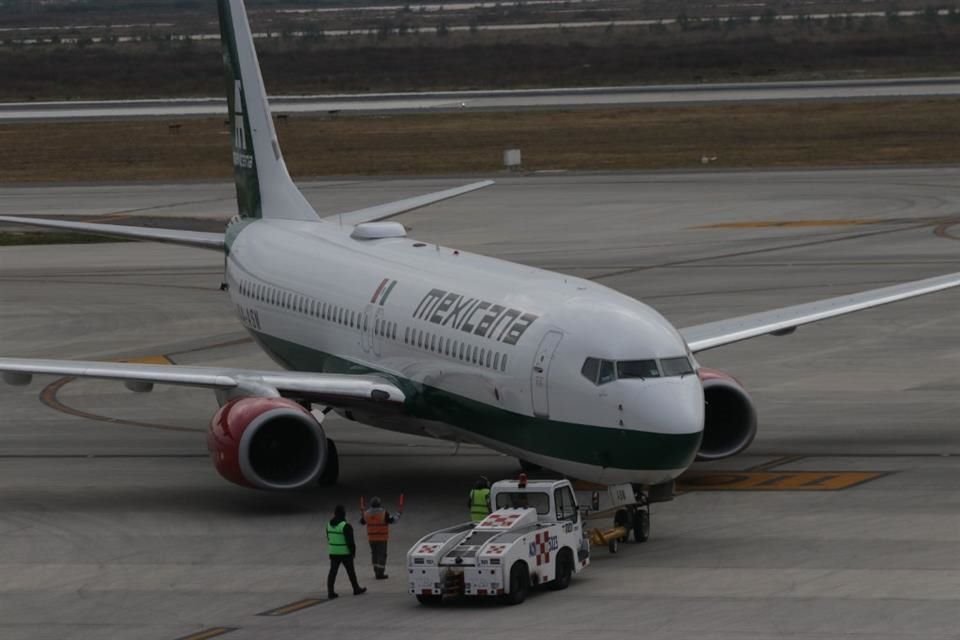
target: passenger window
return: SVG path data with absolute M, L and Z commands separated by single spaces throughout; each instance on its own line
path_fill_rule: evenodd
M 507 365 L 507 354 L 503 354 L 501 361 L 501 370 L 505 372 Z
M 499 370 L 500 355 L 498 351 L 497 353 L 494 354 L 493 365 L 494 370 Z
M 601 385 L 612 381 L 616 379 L 614 363 L 611 361 L 605 360 L 601 360 L 599 370 L 598 380 L 597 384 Z
M 581 369 L 581 374 L 587 379 L 594 384 L 597 384 L 597 377 L 599 370 L 600 361 L 595 358 L 587 358 L 584 363 Z
M 407 344 L 409 343 L 409 331 L 410 331 L 409 327 L 405 327 L 404 338 L 404 343 Z
M 396 323 L 392 323 L 392 339 L 395 340 L 397 339 L 397 327 Z
M 418 348 L 422 348 L 423 344 L 423 332 L 419 330 L 417 332 L 417 346 Z
M 492 367 L 491 366 L 491 357 L 492 351 L 488 351 L 486 355 L 486 358 L 485 365 L 488 368 Z
M 430 350 L 432 351 L 436 351 L 436 335 L 431 335 L 430 340 Z
M 459 359 L 462 360 L 464 359 L 464 343 L 460 343 L 459 348 Z
M 477 346 L 473 346 L 472 354 L 472 358 L 471 362 L 474 364 L 478 364 L 478 348 Z

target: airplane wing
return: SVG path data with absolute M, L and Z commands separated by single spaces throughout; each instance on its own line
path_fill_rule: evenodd
M 0 358 L 0 374 L 7 384 L 22 385 L 29 384 L 33 375 L 50 375 L 114 380 L 123 381 L 132 391 L 151 391 L 153 384 L 165 384 L 196 387 L 238 393 L 242 395 L 291 397 L 333 406 L 353 406 L 371 403 L 400 407 L 405 401 L 405 394 L 389 380 L 380 377 L 298 372 L 250 370 L 210 367 L 111 362 L 31 359 L 20 358 Z
M 480 189 L 494 184 L 493 180 L 485 180 L 458 187 L 362 209 L 329 216 L 325 218 L 327 220 L 341 222 L 348 225 L 353 225 L 380 220 L 391 217 Z
M 31 217 L 5 216 L 0 216 L 0 222 L 6 222 L 51 228 L 64 229 L 78 232 L 170 243 L 219 250 L 224 249 L 224 234 L 204 232 L 117 225 L 44 219 Z
M 935 277 L 782 308 L 688 327 L 680 330 L 690 349 L 694 353 L 738 342 L 762 335 L 785 335 L 791 333 L 799 326 L 955 287 L 960 286 L 960 272 Z

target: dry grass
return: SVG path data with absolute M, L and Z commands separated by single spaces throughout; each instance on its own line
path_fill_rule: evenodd
M 550 111 L 499 112 L 323 118 L 293 117 L 278 127 L 291 173 L 297 176 L 361 174 L 407 174 L 488 173 L 500 170 L 503 149 L 521 147 L 526 169 L 604 170 L 698 168 L 701 156 L 716 156 L 713 167 L 780 167 L 941 163 L 960 161 L 960 99 L 708 106 Z M 228 132 L 220 119 L 184 120 L 178 134 L 169 132 L 169 122 L 156 120 L 101 123 L 53 123 L 0 126 L 0 178 L 2 182 L 219 179 L 230 176 Z

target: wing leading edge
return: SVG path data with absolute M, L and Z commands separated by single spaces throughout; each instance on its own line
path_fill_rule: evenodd
M 170 243 L 216 250 L 221 250 L 225 247 L 224 234 L 218 233 L 105 224 L 73 221 L 52 220 L 32 217 L 0 216 L 0 222 L 6 222 L 36 226 L 133 239 Z
M 0 373 L 6 383 L 18 385 L 28 384 L 34 375 L 51 375 L 124 381 L 130 389 L 137 391 L 149 391 L 154 383 L 196 387 L 247 395 L 292 397 L 334 406 L 351 406 L 371 403 L 400 406 L 405 402 L 405 394 L 392 382 L 376 376 L 362 376 L 316 373 L 250 370 L 210 367 L 109 362 L 9 358 L 0 358 Z
M 960 286 L 960 272 L 930 278 L 782 308 L 688 327 L 680 330 L 690 349 L 694 353 L 769 334 L 790 334 L 796 327 L 847 314 Z

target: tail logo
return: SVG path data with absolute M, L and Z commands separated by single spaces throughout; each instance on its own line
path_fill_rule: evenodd
M 243 112 L 243 90 L 241 80 L 235 79 L 235 91 L 233 105 L 233 116 L 234 138 L 233 145 L 234 149 L 233 153 L 234 167 L 241 169 L 252 169 L 254 165 L 253 155 L 248 152 L 248 139 L 246 133 L 246 119 Z

